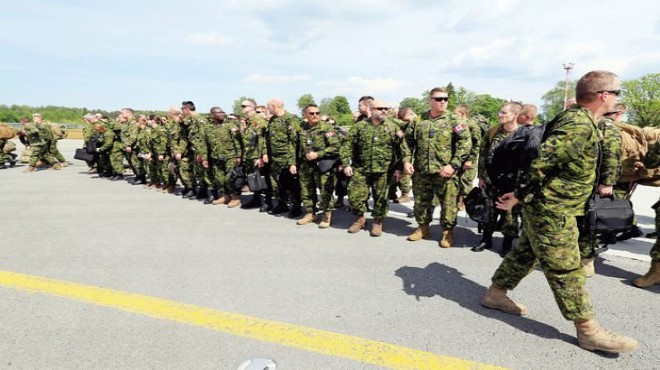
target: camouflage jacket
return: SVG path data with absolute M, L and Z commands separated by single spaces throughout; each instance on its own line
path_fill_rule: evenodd
M 150 127 L 149 130 L 149 134 L 147 139 L 149 147 L 147 151 L 153 155 L 157 156 L 166 154 L 167 146 L 167 133 L 164 127 L 159 125 L 154 128 Z
M 504 131 L 503 126 L 500 124 L 494 126 L 490 129 L 496 129 L 495 134 L 490 139 L 491 131 L 487 131 L 483 138 L 483 142 L 480 148 L 480 151 L 478 165 L 478 178 L 484 180 L 487 184 L 491 184 L 487 171 L 486 166 L 488 159 L 499 145 L 509 136 L 513 134 L 516 130 L 509 132 Z
M 334 126 L 323 121 L 319 121 L 316 125 L 312 126 L 305 122 L 301 125 L 301 129 L 298 133 L 297 140 L 297 165 L 307 162 L 306 154 L 310 152 L 317 152 L 319 159 L 324 157 L 331 158 L 337 158 L 339 154 L 340 144 L 340 140 L 335 131 Z
M 34 123 L 30 123 L 25 126 L 24 131 L 28 141 L 31 146 L 36 146 L 45 145 L 47 140 L 46 139 L 47 132 L 42 129 L 43 123 L 41 125 L 37 125 Z
M 193 116 L 184 117 L 179 124 L 178 137 L 172 142 L 173 146 L 172 145 L 173 154 L 180 154 L 183 156 L 190 156 L 195 154 L 196 146 L 200 146 L 204 144 L 203 137 L 200 135 L 201 127 L 207 124 L 205 119 L 199 115 L 195 115 Z
M 253 162 L 261 158 L 265 154 L 267 153 L 266 139 L 268 123 L 264 118 L 259 115 L 255 115 L 246 119 L 247 125 L 242 135 L 244 148 L 244 162 L 251 166 Z
M 379 173 L 392 172 L 399 163 L 401 156 L 401 145 L 403 140 L 404 134 L 397 125 L 390 121 L 386 121 L 381 124 L 376 125 L 369 121 L 362 120 L 351 127 L 345 140 L 340 149 L 340 156 L 342 164 L 351 166 L 365 173 Z
M 204 145 L 200 146 L 196 154 L 201 155 L 203 159 L 208 159 L 218 161 L 223 161 L 233 159 L 242 158 L 243 152 L 243 147 L 242 136 L 236 122 L 230 121 L 226 121 L 222 123 L 217 123 L 213 122 L 204 127 L 203 134 Z
M 603 138 L 601 149 L 602 149 L 601 159 L 599 169 L 599 184 L 613 186 L 617 181 L 621 173 L 621 145 L 622 135 L 619 128 L 614 124 L 612 119 L 608 118 L 603 118 L 598 122 L 598 126 Z
M 470 161 L 475 165 L 478 161 L 481 148 L 482 137 L 482 133 L 481 127 L 477 121 L 473 119 L 467 119 L 466 123 L 469 128 L 471 137 L 471 148 L 467 157 L 465 161 Z
M 136 144 L 139 154 L 146 154 L 151 152 L 149 147 L 151 134 L 151 128 L 147 127 L 141 128 L 143 129 L 138 129 L 136 141 Z
M 271 160 L 275 162 L 285 164 L 289 166 L 296 164 L 296 139 L 300 126 L 299 119 L 295 116 L 287 112 L 281 116 L 272 116 L 268 123 L 267 136 L 266 142 L 268 154 Z
M 97 146 L 99 152 L 105 152 L 109 151 L 112 147 L 116 139 L 116 135 L 114 131 L 110 129 L 108 129 L 98 137 Z
M 139 128 L 138 130 L 137 124 L 135 120 L 130 120 L 129 122 L 125 123 L 125 127 L 122 134 L 121 139 L 122 144 L 124 148 L 129 147 L 134 148 L 137 144 L 137 139 Z
M 584 214 L 586 202 L 592 193 L 595 185 L 600 135 L 595 122 L 588 110 L 578 107 L 563 111 L 546 126 L 543 142 L 540 147 L 539 157 L 533 160 L 525 176 L 524 186 L 518 186 L 514 193 L 524 204 L 534 207 L 539 213 L 548 212 L 570 216 L 578 216 Z
M 444 166 L 450 165 L 456 169 L 462 166 L 470 153 L 471 145 L 471 138 L 468 126 L 456 115 L 448 112 L 438 117 L 430 118 L 430 112 L 424 112 L 419 122 L 413 124 L 403 146 L 403 161 L 414 164 L 415 171 L 424 174 L 439 173 Z

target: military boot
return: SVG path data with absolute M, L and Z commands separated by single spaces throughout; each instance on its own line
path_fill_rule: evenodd
M 223 194 L 223 195 L 219 197 L 211 203 L 214 205 L 228 204 L 230 201 L 231 200 L 229 195 L 225 194 Z
M 199 187 L 199 188 L 196 195 L 196 199 L 199 200 L 203 200 L 207 199 L 209 195 L 208 188 L 204 187 Z
M 374 237 L 378 237 L 382 235 L 383 219 L 381 218 L 374 218 L 371 230 L 370 232 L 370 236 Z
M 334 204 L 334 208 L 340 208 L 344 207 L 344 197 L 342 196 L 338 196 Z
M 1 163 L 0 165 L 0 169 L 5 169 L 8 167 L 4 164 L 6 163 Z
M 402 193 L 400 197 L 399 197 L 393 202 L 398 203 L 409 203 L 411 200 L 409 194 L 410 193 Z
M 453 228 L 448 228 L 443 230 L 441 239 L 439 242 L 439 246 L 442 248 L 451 248 L 453 245 Z
M 214 201 L 219 198 L 219 192 L 218 190 L 214 190 L 210 192 L 207 198 L 205 199 L 203 203 L 206 204 L 213 204 Z
M 261 207 L 260 206 L 259 212 L 263 213 L 265 212 L 269 213 L 271 212 L 273 208 L 272 203 L 272 198 L 270 195 L 266 195 L 265 198 L 265 200 Z
M 513 240 L 514 238 L 509 236 L 505 236 L 503 240 L 502 248 L 499 253 L 500 257 L 504 258 L 511 250 L 513 246 Z
M 492 249 L 492 235 L 487 235 L 483 234 L 482 239 L 478 245 L 471 248 L 471 251 L 476 252 L 481 252 L 485 250 L 486 249 Z
M 23 171 L 25 173 L 35 172 L 36 168 L 35 166 L 30 166 Z
M 418 228 L 414 230 L 414 232 L 407 237 L 407 240 L 412 241 L 417 241 L 423 239 L 429 239 L 431 236 L 429 225 L 430 224 L 419 224 Z
M 306 225 L 312 223 L 314 220 L 314 213 L 310 212 L 307 212 L 301 219 L 296 222 L 297 225 Z
M 241 200 L 240 195 L 232 195 L 228 204 L 227 205 L 228 208 L 233 208 L 241 206 Z
M 273 215 L 289 212 L 289 209 L 287 205 L 283 202 L 278 202 L 278 205 L 269 212 L 271 214 L 275 214 Z
M 527 308 L 523 305 L 515 302 L 507 296 L 507 290 L 499 287 L 493 283 L 488 289 L 486 293 L 481 300 L 481 304 L 487 308 L 499 310 L 514 315 L 526 315 L 528 312 Z
M 638 278 L 633 281 L 633 285 L 640 288 L 648 288 L 654 285 L 660 284 L 660 261 L 652 261 L 651 266 L 649 270 L 645 275 Z
M 351 225 L 348 230 L 348 233 L 356 233 L 363 229 L 364 228 L 366 223 L 366 219 L 364 215 L 360 215 Z
M 190 188 L 184 188 L 182 191 L 181 195 L 183 199 L 186 199 L 193 194 L 193 190 Z
M 331 222 L 332 212 L 330 211 L 326 211 L 323 213 L 323 217 L 321 221 L 318 226 L 320 228 L 327 228 L 329 227 Z
M 638 348 L 638 342 L 632 338 L 612 333 L 600 327 L 594 318 L 583 322 L 575 322 L 578 344 L 581 348 L 592 351 L 596 350 L 613 353 L 620 353 L 633 351 Z
M 288 215 L 289 218 L 294 218 L 298 217 L 303 214 L 302 213 L 301 204 L 298 202 L 296 202 L 292 205 L 291 210 Z
M 51 169 L 54 170 L 60 170 L 62 169 L 62 165 L 60 163 L 56 163 L 52 165 Z
M 585 277 L 589 278 L 595 276 L 595 266 L 594 264 L 595 258 L 584 258 L 580 260 L 585 274 Z

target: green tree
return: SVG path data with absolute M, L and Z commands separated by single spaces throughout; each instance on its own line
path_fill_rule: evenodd
M 541 109 L 544 121 L 549 121 L 564 110 L 565 81 L 558 81 L 554 87 L 542 96 L 542 104 Z M 569 91 L 568 98 L 574 97 L 575 91 L 576 81 L 571 81 L 569 84 Z
M 331 116 L 336 119 L 341 115 L 352 114 L 350 106 L 346 97 L 342 96 L 336 96 L 333 98 L 323 98 L 319 105 L 319 109 L 321 112 L 323 114 Z
M 429 110 L 430 108 L 429 102 L 430 90 L 427 90 L 422 93 L 420 98 L 410 97 L 405 98 L 399 103 L 399 107 L 404 108 L 409 108 L 413 110 L 418 116 L 425 112 Z
M 316 104 L 314 97 L 310 94 L 304 94 L 298 99 L 297 104 L 297 105 L 301 112 L 307 105 L 312 104 Z
M 245 97 L 246 96 L 241 96 L 241 97 L 234 101 L 233 105 L 232 106 L 232 110 L 234 114 L 241 116 L 243 115 L 242 111 L 241 104 L 244 100 L 254 100 L 253 98 Z
M 475 99 L 470 106 L 470 110 L 472 114 L 479 114 L 489 119 L 491 125 L 498 123 L 497 114 L 502 105 L 506 100 L 494 97 L 488 94 L 480 94 L 475 96 Z
M 652 73 L 645 75 L 638 79 L 625 81 L 621 84 L 624 89 L 623 96 L 623 102 L 628 106 L 628 121 L 643 127 L 646 126 L 660 127 L 660 73 Z

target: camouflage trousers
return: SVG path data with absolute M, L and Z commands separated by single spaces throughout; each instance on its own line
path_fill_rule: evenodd
M 195 162 L 194 155 L 188 155 L 182 157 L 178 164 L 179 175 L 182 184 L 186 189 L 190 189 L 194 188 L 196 184 L 196 180 L 193 167 Z
M 300 165 L 299 170 L 299 175 L 301 190 L 301 198 L 303 206 L 310 212 L 315 208 L 317 199 L 317 188 L 320 193 L 319 211 L 331 211 L 332 207 L 331 203 L 335 180 L 334 169 L 322 174 L 316 170 L 315 165 L 305 162 Z
M 465 196 L 474 188 L 473 182 L 476 177 L 477 173 L 477 168 L 472 168 L 465 170 L 461 168 L 458 173 L 459 183 L 459 196 Z
M 168 172 L 167 170 L 169 161 L 166 157 L 164 160 L 158 160 L 157 156 L 152 155 L 152 159 L 148 161 L 147 160 L 149 179 L 153 182 L 157 184 L 167 184 Z
M 41 160 L 48 163 L 48 164 L 52 164 L 57 162 L 56 158 L 50 153 L 50 149 L 48 144 L 34 144 L 30 146 L 32 150 L 29 159 L 29 166 L 36 166 L 37 162 Z
M 209 188 L 213 186 L 212 176 L 210 167 L 205 169 L 202 164 L 195 160 L 193 163 L 193 171 L 195 182 L 199 187 L 204 188 Z
M 455 175 L 447 179 L 442 177 L 437 174 L 427 174 L 415 173 L 412 178 L 413 182 L 413 192 L 415 197 L 415 201 L 413 209 L 418 224 L 428 224 L 432 222 L 433 211 L 435 207 L 434 202 L 435 197 L 439 203 L 441 208 L 440 221 L 441 226 L 445 229 L 453 228 L 456 225 L 458 209 L 457 203 L 458 189 L 458 179 Z
M 8 155 L 2 150 L 7 142 L 9 140 L 1 139 L 0 140 L 0 165 L 3 165 L 9 159 L 9 155 Z
M 390 187 L 389 191 L 390 195 L 394 196 L 396 195 L 397 187 L 401 192 L 402 194 L 407 193 L 409 193 L 412 189 L 412 179 L 410 175 L 407 175 L 403 174 L 400 179 L 399 182 L 393 182 L 390 186 Z
M 229 160 L 213 160 L 210 167 L 212 177 L 211 175 L 212 188 L 220 191 L 224 194 L 231 195 L 241 195 L 241 189 L 236 189 L 231 185 L 228 177 L 228 173 L 237 166 L 236 162 L 233 158 Z
M 512 290 L 539 264 L 549 284 L 562 315 L 569 321 L 584 321 L 594 318 L 594 312 L 586 289 L 584 272 L 582 268 L 578 246 L 578 232 L 576 217 L 548 211 L 538 204 L 523 205 L 523 229 L 519 242 L 505 258 L 502 262 L 492 278 L 493 284 L 508 290 Z
M 63 162 L 61 163 L 67 162 L 67 161 L 57 147 L 57 140 L 53 140 L 48 143 L 50 155 L 55 158 L 58 162 Z
M 660 238 L 656 238 L 656 241 L 653 246 L 650 252 L 650 255 L 653 261 L 660 262 Z M 655 210 L 655 231 L 660 233 L 660 198 L 653 206 Z
M 111 166 L 113 170 L 116 174 L 123 174 L 124 170 L 123 160 L 124 158 L 124 148 L 122 143 L 118 141 L 115 141 L 110 151 L 109 155 Z
M 146 175 L 145 160 L 143 159 L 138 157 L 137 152 L 134 151 L 130 153 L 130 160 L 134 174 L 138 177 L 142 177 Z
M 284 204 L 290 199 L 293 204 L 300 204 L 301 190 L 300 183 L 298 175 L 292 175 L 289 171 L 289 165 L 285 163 L 274 161 L 271 159 L 267 168 L 270 187 L 270 192 L 276 199 L 279 203 Z
M 392 177 L 390 173 L 364 173 L 360 170 L 354 169 L 354 173 L 349 183 L 348 190 L 349 205 L 351 210 L 354 215 L 361 215 L 365 213 L 367 208 L 367 203 L 370 189 L 374 202 L 371 214 L 374 218 L 382 218 L 386 216 L 389 208 L 388 190 Z
M 483 235 L 492 235 L 495 231 L 498 224 L 499 224 L 502 235 L 508 237 L 517 238 L 519 229 L 518 219 L 521 213 L 521 206 L 516 206 L 510 211 L 506 211 L 496 210 L 496 219 L 491 222 L 483 224 Z M 496 189 L 490 186 L 489 185 L 486 189 L 487 194 L 493 199 L 493 203 L 497 202 L 498 195 Z

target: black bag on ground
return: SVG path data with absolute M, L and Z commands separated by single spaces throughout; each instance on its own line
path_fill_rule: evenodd
M 92 162 L 94 159 L 94 154 L 92 154 L 88 153 L 86 149 L 78 148 L 80 149 L 76 149 L 74 156 L 74 159 L 83 160 L 83 161 Z
M 485 190 L 479 187 L 474 187 L 464 199 L 465 209 L 469 217 L 476 222 L 485 223 L 491 223 L 495 218 L 495 208 L 491 197 L 489 197 Z
M 606 197 L 602 198 L 597 194 L 587 203 L 587 210 L 584 218 L 586 223 L 587 230 L 595 234 L 624 232 L 633 226 L 634 212 L 630 200 L 624 199 L 615 199 L 611 197 Z
M 316 170 L 322 174 L 324 174 L 328 172 L 337 166 L 339 158 L 323 158 L 316 161 Z
M 267 181 L 264 175 L 262 175 L 259 169 L 255 169 L 255 171 L 247 175 L 247 184 L 250 191 L 253 192 L 263 191 L 267 190 Z
M 243 170 L 243 166 L 236 166 L 229 171 L 227 176 L 231 187 L 238 190 L 242 188 L 246 183 L 246 177 Z

